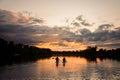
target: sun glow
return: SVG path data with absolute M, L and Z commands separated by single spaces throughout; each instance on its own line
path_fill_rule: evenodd
M 84 44 L 79 42 L 72 41 L 74 42 L 69 42 L 64 40 L 62 41 L 48 42 L 40 43 L 36 45 L 37 47 L 42 48 L 49 48 L 54 51 L 68 51 L 79 50 L 83 50 L 87 48 L 88 47 Z

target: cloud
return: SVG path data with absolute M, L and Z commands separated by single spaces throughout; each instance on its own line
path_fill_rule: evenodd
M 12 12 L 11 11 L 3 10 L 0 9 L 0 22 L 13 22 L 14 20 L 14 16 Z
M 81 28 L 80 26 L 86 25 L 86 26 L 88 25 L 85 21 L 87 20 L 83 19 L 83 17 L 82 15 L 78 16 L 73 22 L 74 22 L 73 27 L 67 27 L 69 26 L 63 27 L 50 27 L 44 24 L 44 20 L 40 18 L 41 19 L 28 16 L 25 15 L 21 13 L 17 13 L 5 10 L 0 10 L 0 37 L 6 39 L 10 41 L 14 41 L 17 43 L 22 43 L 32 45 L 42 44 L 41 45 L 40 47 L 50 47 L 57 46 L 52 49 L 56 49 L 54 48 L 59 47 L 62 49 L 70 49 L 72 50 L 76 48 L 77 49 L 83 48 L 79 46 L 84 45 L 84 47 L 87 45 L 95 45 L 102 46 L 102 45 L 106 46 L 115 47 L 116 44 L 116 47 L 120 47 L 120 46 L 115 43 L 115 41 L 120 42 L 120 28 L 115 28 L 113 24 L 102 24 L 93 32 L 92 32 L 88 29 L 84 27 L 85 28 Z M 108 41 L 111 41 L 111 44 L 104 44 Z M 37 24 L 38 24 L 39 22 L 39 25 L 34 25 Z M 79 26 L 79 27 L 75 27 L 78 26 Z M 49 46 L 46 46 L 47 45 Z
M 43 47 L 50 48 L 53 50 L 62 51 L 70 50 L 69 51 L 75 50 L 79 50 L 82 49 L 80 50 L 86 49 L 87 46 L 82 43 L 78 43 L 74 41 L 73 42 L 69 42 L 64 40 L 60 40 L 60 41 L 53 42 L 49 42 L 41 43 L 37 44 L 36 46 L 43 48 Z
M 40 42 L 54 41 L 59 40 L 58 34 L 63 31 L 61 30 L 63 29 L 56 27 L 58 28 L 53 27 L 53 28 L 43 25 L 39 25 L 25 24 L 21 23 L 21 24 L 9 22 L 9 23 L 8 25 L 8 21 L 5 25 L 5 23 L 3 24 L 0 23 L 0 37 L 4 38 L 10 41 L 14 41 L 20 43 L 18 42 L 31 45 L 34 44 L 36 44 Z
M 0 37 L 6 38 L 8 40 L 17 41 L 15 42 L 19 41 L 18 42 L 26 43 L 27 40 L 29 40 L 29 42 L 32 42 L 36 43 L 40 41 L 40 42 L 43 41 L 48 41 L 57 40 L 58 38 L 56 33 L 58 32 L 55 32 L 55 30 L 51 28 L 46 26 L 42 26 L 30 25 L 23 25 L 9 24 L 5 25 L 4 23 L 4 25 L 0 25 Z M 28 43 L 30 44 L 32 43 Z
M 71 24 L 77 27 L 81 27 L 80 23 L 75 21 L 74 20 Z
M 90 33 L 90 31 L 87 32 L 83 31 L 82 30 L 83 34 L 82 32 L 83 35 L 80 36 L 83 38 L 85 38 L 89 41 L 102 41 L 100 42 L 109 40 L 113 41 L 111 40 L 120 40 L 120 29 L 112 31 L 107 30 L 101 31 L 99 31 L 97 33 L 97 31 Z M 86 33 L 84 33 L 84 32 L 85 32 Z
M 103 24 L 99 26 L 97 30 L 98 31 L 109 30 L 113 27 L 115 26 L 112 24 Z
M 76 20 L 81 21 L 85 20 L 83 19 L 83 15 L 80 15 L 76 17 Z
M 33 18 L 35 17 L 30 17 L 29 23 L 30 21 L 32 25 L 33 24 L 40 23 L 40 24 L 45 22 L 44 21 L 43 19 Z
M 44 22 L 44 20 L 42 19 L 37 18 L 26 15 L 25 15 L 21 13 L 17 13 L 10 11 L 0 9 L 0 23 L 6 24 L 6 23 L 10 24 L 8 23 L 16 23 L 14 24 L 18 23 L 23 24 L 21 23 L 28 24 L 34 24 L 39 23 L 40 24 Z
M 81 29 L 80 30 L 81 35 L 87 35 L 91 34 L 91 31 L 85 28 Z
M 71 42 L 75 40 L 76 38 L 76 37 L 75 33 L 68 31 L 61 31 L 61 32 L 58 36 L 61 38 L 59 39 L 65 40 Z
M 83 20 L 81 23 L 82 25 L 87 26 L 91 26 L 94 25 L 89 23 L 85 20 Z
M 105 47 L 112 48 L 119 48 L 120 46 L 120 42 L 119 41 L 117 42 L 112 43 L 114 42 L 107 43 L 109 42 L 106 42 L 101 45 L 100 43 L 99 47 L 102 47 L 107 48 Z
M 52 42 L 51 45 L 55 45 L 64 47 L 68 47 L 68 45 L 63 42 L 65 41 L 60 41 L 58 42 Z
M 93 24 L 94 23 L 89 23 L 86 19 L 82 18 L 85 16 L 81 15 L 79 16 L 78 16 L 74 19 L 76 20 L 73 20 L 71 24 L 78 27 L 85 26 L 92 26 Z
M 34 44 L 38 42 L 42 42 L 40 41 L 44 39 L 39 40 L 38 37 L 38 36 L 34 36 L 32 35 L 41 34 L 47 34 L 52 32 L 50 32 L 51 30 L 52 29 L 46 26 L 42 25 L 36 26 L 38 25 L 32 25 L 34 24 L 38 24 L 36 23 L 43 24 L 44 22 L 44 20 L 42 19 L 37 18 L 22 14 L 23 13 L 17 13 L 10 11 L 0 9 L 0 37 L 4 38 L 8 40 L 11 40 L 17 42 L 32 44 Z M 43 36 L 39 36 L 41 37 L 43 38 Z

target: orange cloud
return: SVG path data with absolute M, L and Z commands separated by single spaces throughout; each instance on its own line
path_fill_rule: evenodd
M 17 13 L 10 11 L 8 11 L 8 13 L 9 17 L 8 18 L 10 17 L 11 22 L 14 22 L 15 23 L 20 21 L 18 20 L 27 21 L 31 18 L 29 16 L 21 14 L 22 13 Z
M 42 48 L 50 48 L 51 50 L 58 51 L 72 51 L 75 50 L 73 51 L 78 50 L 82 50 L 86 49 L 87 45 L 84 44 L 79 42 L 73 41 L 74 42 L 69 42 L 65 40 L 61 40 L 59 41 L 55 41 L 51 42 L 53 41 L 49 42 L 39 43 L 35 46 Z

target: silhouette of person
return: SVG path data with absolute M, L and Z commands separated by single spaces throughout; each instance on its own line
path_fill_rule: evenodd
M 65 66 L 66 60 L 65 56 L 63 59 L 63 66 Z
M 59 59 L 60 58 L 56 57 L 56 64 L 57 68 L 59 64 Z
M 59 58 L 57 56 L 56 58 L 56 62 L 59 62 Z
M 63 61 L 64 62 L 66 62 L 66 58 L 64 56 Z

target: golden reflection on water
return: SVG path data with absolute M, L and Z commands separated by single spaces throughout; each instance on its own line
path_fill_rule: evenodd
M 82 70 L 87 67 L 90 62 L 88 62 L 90 61 L 85 58 L 77 57 L 66 57 L 67 62 L 65 63 L 62 62 L 63 57 L 61 55 L 59 58 L 60 60 L 57 64 L 55 60 L 56 57 L 52 57 L 48 59 L 41 59 L 37 61 L 37 65 L 38 69 L 42 70 L 40 69 L 41 67 L 43 71 L 44 70 L 49 71 L 54 69 L 55 70 L 59 68 L 64 68 L 65 71 L 69 71 L 67 70 L 71 71 L 69 70 L 73 71 Z M 112 67 L 112 63 L 111 65 L 110 60 L 103 60 L 102 62 L 98 57 L 95 62 L 92 62 L 94 63 L 90 66 L 95 66 L 97 62 L 97 64 L 103 64 L 100 66 L 104 65 L 104 67 L 112 68 L 110 67 Z M 108 63 L 105 62 L 107 61 Z
M 71 57 L 65 57 L 67 61 L 68 62 L 64 63 L 62 61 L 63 57 L 60 56 L 59 58 L 60 60 L 58 64 L 57 65 L 55 58 L 57 57 L 52 57 L 48 59 L 38 60 L 37 63 L 36 71 L 38 75 L 42 75 L 41 77 L 45 76 L 46 78 L 45 74 L 46 75 L 50 75 L 48 76 L 53 75 L 54 75 L 53 78 L 57 78 L 61 76 L 63 77 L 64 76 L 69 76 L 67 75 L 71 76 L 75 76 L 74 73 L 75 72 L 85 70 L 86 66 L 87 67 L 86 63 L 87 65 L 87 60 L 85 58 L 75 57 L 77 58 Z M 45 75 L 43 75 L 44 73 Z
M 49 59 L 38 60 L 37 63 L 37 68 L 36 69 L 38 70 L 36 70 L 38 73 L 38 75 L 42 75 L 42 73 L 45 74 L 45 72 L 47 76 L 47 72 L 48 73 L 51 73 L 49 74 L 48 75 L 56 75 L 53 77 L 59 77 L 61 75 L 63 74 L 61 73 L 65 74 L 65 73 L 70 75 L 70 74 L 74 75 L 72 74 L 77 71 L 85 70 L 86 66 L 87 67 L 86 63 L 87 65 L 87 60 L 85 58 L 75 57 L 77 58 L 71 57 L 66 57 L 67 62 L 65 63 L 62 62 L 63 57 L 59 57 L 60 60 L 57 66 L 55 65 L 57 64 L 55 60 L 56 57 L 53 57 Z
M 3 80 L 10 80 L 8 79 L 15 80 L 119 80 L 120 78 L 120 62 L 112 60 L 110 60 L 106 59 L 102 60 L 98 58 L 92 61 L 89 60 L 84 58 L 78 57 L 65 57 L 67 61 L 68 62 L 64 63 L 62 61 L 63 57 L 61 56 L 59 57 L 60 61 L 59 61 L 57 66 L 56 63 L 57 65 L 55 58 L 57 57 L 52 57 L 48 59 L 41 59 L 36 62 L 32 63 L 16 65 L 8 67 L 1 67 L 0 70 L 1 70 L 0 75 L 0 79 Z
M 77 58 L 71 57 L 66 57 L 67 62 L 65 63 L 62 62 L 63 57 L 60 56 L 59 59 L 60 60 L 58 64 L 58 67 L 62 68 L 60 67 L 65 67 L 65 69 L 67 69 L 71 68 L 76 69 L 77 66 L 78 68 L 78 64 L 79 66 L 80 64 L 79 69 L 85 66 L 86 63 L 87 65 L 87 60 L 85 58 L 75 57 Z M 47 65 L 44 65 L 44 69 L 45 68 L 48 70 L 52 68 L 52 69 L 57 67 L 56 64 L 57 64 L 55 60 L 56 57 L 52 57 L 48 59 L 39 60 L 37 61 L 38 65 L 38 68 L 40 66 L 41 67 L 42 65 L 42 68 L 44 63 L 45 64 Z M 48 67 L 49 68 L 47 68 L 47 67 Z
M 65 79 L 76 79 L 74 78 L 79 79 L 77 78 L 81 79 L 86 76 L 89 79 L 98 79 L 103 76 L 102 75 L 104 76 L 106 77 L 106 75 L 107 73 L 103 71 L 107 70 L 108 72 L 112 69 L 113 65 L 110 60 L 102 60 L 102 62 L 99 58 L 95 59 L 97 61 L 93 62 L 95 61 L 91 62 L 88 62 L 90 61 L 84 58 L 78 57 L 65 57 L 67 61 L 68 62 L 64 63 L 62 61 L 63 57 L 61 55 L 59 58 L 60 60 L 57 64 L 55 60 L 56 57 L 52 57 L 48 59 L 38 60 L 37 62 L 37 66 L 36 70 L 39 74 L 37 75 L 43 75 L 40 77 L 48 77 L 44 75 L 53 76 L 51 77 L 57 79 L 61 77 L 61 78 L 63 77 Z M 101 75 L 102 74 L 99 73 L 104 73 Z

